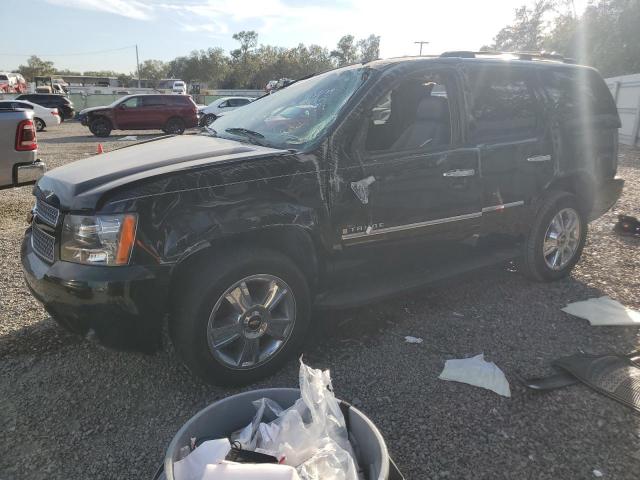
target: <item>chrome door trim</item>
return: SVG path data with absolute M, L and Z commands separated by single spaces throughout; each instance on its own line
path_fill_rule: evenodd
M 551 159 L 551 155 L 538 155 L 530 157 L 527 158 L 527 162 L 543 162 L 550 161 Z
M 456 170 L 452 170 L 442 173 L 443 177 L 452 177 L 456 178 L 461 177 L 465 177 L 474 176 L 475 174 L 475 169 L 458 169 Z
M 496 211 L 503 210 L 507 208 L 520 206 L 524 205 L 524 201 L 520 200 L 522 201 L 511 202 L 511 203 L 495 205 L 491 206 L 483 207 L 482 209 L 482 213 L 484 213 Z
M 366 231 L 342 235 L 342 240 L 348 240 L 358 238 L 384 234 L 413 229 L 425 227 L 470 219 L 477 218 L 482 216 L 482 212 L 475 212 L 473 213 L 460 215 L 452 217 L 449 217 L 426 221 L 403 225 L 373 229 L 368 232 Z

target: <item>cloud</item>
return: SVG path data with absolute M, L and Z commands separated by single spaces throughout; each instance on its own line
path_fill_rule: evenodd
M 129 18 L 140 20 L 148 20 L 152 18 L 153 11 L 153 7 L 138 0 L 46 0 L 48 3 L 64 7 L 75 8 L 105 12 Z

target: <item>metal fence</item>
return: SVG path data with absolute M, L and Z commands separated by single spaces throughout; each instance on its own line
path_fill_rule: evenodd
M 619 132 L 619 137 L 620 143 L 628 145 L 635 146 L 639 144 L 640 140 L 639 136 L 640 132 L 640 74 L 629 75 L 609 78 L 605 80 L 615 100 L 622 123 L 622 126 Z

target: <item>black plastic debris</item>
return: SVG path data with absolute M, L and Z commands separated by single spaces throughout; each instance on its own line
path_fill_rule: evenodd
M 575 384 L 579 381 L 596 391 L 613 399 L 635 410 L 640 413 L 640 350 L 626 355 L 609 354 L 605 355 L 596 355 L 581 353 L 555 360 L 552 365 L 561 370 L 559 373 L 546 377 L 526 379 L 518 376 L 519 380 L 528 388 L 535 391 L 549 391 Z
M 620 234 L 625 235 L 640 236 L 640 221 L 634 217 L 620 214 L 618 217 L 618 221 L 614 227 L 614 231 Z

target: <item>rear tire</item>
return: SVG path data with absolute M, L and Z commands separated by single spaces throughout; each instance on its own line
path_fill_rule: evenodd
M 520 266 L 523 274 L 533 280 L 546 282 L 560 279 L 566 277 L 580 259 L 586 239 L 588 225 L 585 213 L 582 210 L 576 196 L 567 192 L 551 192 L 541 203 L 537 210 L 535 218 L 525 240 L 524 251 Z
M 182 135 L 185 130 L 185 122 L 181 118 L 175 117 L 171 117 L 167 122 L 163 130 L 166 134 Z
M 310 295 L 305 277 L 289 258 L 277 252 L 259 248 L 219 252 L 208 261 L 191 264 L 198 271 L 192 271 L 178 282 L 182 286 L 174 305 L 169 327 L 170 334 L 177 353 L 189 370 L 209 383 L 224 385 L 244 385 L 273 374 L 293 355 L 300 352 L 310 321 Z M 245 351 L 253 349 L 259 353 L 245 356 Z
M 45 122 L 41 119 L 36 117 L 35 119 L 34 117 L 34 123 L 37 131 L 40 132 L 44 130 L 46 126 Z
M 97 118 L 92 120 L 89 126 L 90 131 L 97 137 L 108 137 L 112 130 L 112 126 L 108 119 L 102 118 Z

